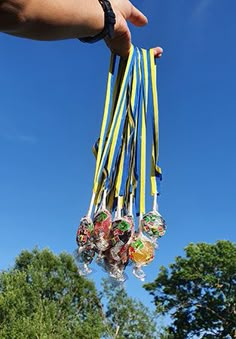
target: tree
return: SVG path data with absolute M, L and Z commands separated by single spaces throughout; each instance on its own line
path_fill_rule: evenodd
M 236 338 L 236 249 L 236 245 L 229 241 L 219 241 L 215 244 L 211 244 L 201 243 L 188 245 L 185 249 L 186 257 L 177 257 L 174 263 L 169 265 L 169 269 L 161 267 L 159 274 L 153 283 L 144 285 L 144 287 L 154 298 L 157 314 L 170 315 L 172 322 L 167 329 L 167 332 L 176 339 L 191 338 L 194 336 L 200 338 Z
M 110 329 L 110 337 L 118 339 L 122 339 L 126 338 L 133 339 L 144 339 L 159 338 L 159 335 L 157 331 L 157 326 L 154 313 L 149 310 L 143 303 L 128 296 L 127 293 L 122 285 L 117 285 L 113 284 L 106 279 L 103 283 L 103 293 L 107 300 L 106 318 Z
M 64 252 L 57 256 L 47 249 L 40 251 L 36 248 L 32 252 L 24 251 L 17 258 L 13 268 L 0 273 L 0 339 L 101 339 L 109 339 L 140 338 L 144 339 L 157 338 L 155 322 L 152 313 L 142 303 L 130 298 L 122 287 L 115 287 L 109 282 L 104 283 L 104 292 L 99 294 L 95 287 L 94 283 L 78 275 L 77 268 L 72 257 Z M 106 308 L 102 304 L 102 297 L 106 297 Z
M 75 338 L 101 338 L 105 329 L 101 303 L 93 283 L 79 276 L 76 267 L 71 256 L 64 253 L 58 256 L 54 255 L 48 250 L 39 251 L 36 249 L 31 252 L 23 251 L 17 259 L 14 268 L 0 274 L 0 338 L 22 339 L 55 338 L 66 338 L 70 339 Z

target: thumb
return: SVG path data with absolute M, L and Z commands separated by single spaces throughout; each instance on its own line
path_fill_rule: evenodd
M 126 19 L 128 20 L 133 24 L 136 26 L 143 26 L 147 24 L 148 23 L 148 19 L 147 18 L 143 13 L 134 6 L 132 5 L 130 13 L 130 16 Z

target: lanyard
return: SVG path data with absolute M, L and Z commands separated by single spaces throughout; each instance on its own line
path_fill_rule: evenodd
M 96 192 L 98 184 L 98 179 L 99 165 L 101 161 L 103 146 L 104 148 L 105 136 L 105 135 L 108 123 L 108 119 L 111 113 L 112 96 L 114 80 L 114 76 L 116 60 L 116 57 L 113 53 L 111 56 L 107 84 L 105 103 L 102 124 L 101 128 L 99 141 L 95 147 L 94 146 L 95 151 L 97 149 L 96 163 L 94 179 L 94 185 L 93 189 L 94 193 Z
M 133 45 L 127 61 L 121 59 L 119 65 L 115 85 L 113 89 L 113 93 L 111 93 L 111 83 L 115 76 L 108 78 L 108 82 L 103 122 L 103 126 L 107 126 L 102 128 L 103 135 L 101 131 L 100 139 L 102 142 L 99 141 L 98 146 L 97 158 L 93 191 L 93 201 L 97 206 L 101 200 L 102 195 L 104 191 L 109 189 L 113 167 L 116 161 L 120 146 L 120 134 L 123 128 L 124 122 L 124 114 L 126 107 L 126 92 L 135 57 L 135 50 Z M 114 74 L 114 62 L 111 58 L 111 63 L 113 70 L 113 76 Z M 108 116 L 110 116 L 110 121 L 108 124 Z M 96 144 L 94 148 L 96 155 Z M 99 154 L 99 146 L 101 148 Z
M 152 138 L 151 175 L 151 193 L 154 197 L 154 205 L 157 210 L 156 198 L 160 191 L 160 181 L 162 177 L 161 169 L 158 162 L 159 144 L 158 113 L 158 102 L 156 80 L 156 68 L 154 54 L 152 49 L 148 51 L 143 49 L 134 48 L 133 45 L 127 61 L 120 59 L 119 65 L 117 71 L 117 59 L 115 55 L 111 55 L 103 117 L 99 140 L 94 147 L 94 152 L 96 156 L 96 164 L 93 189 L 93 195 L 90 206 L 90 212 L 92 204 L 98 205 L 102 200 L 102 195 L 109 191 L 108 204 L 109 208 L 113 211 L 116 206 L 118 197 L 122 197 L 120 208 L 125 204 L 127 208 L 130 201 L 130 195 L 135 196 L 136 215 L 141 217 L 145 212 L 146 172 L 146 123 L 148 107 L 148 99 L 150 95 L 151 106 Z
M 108 162 L 107 167 L 109 173 L 112 169 L 112 167 L 114 156 L 116 149 L 117 139 L 124 109 L 125 101 L 125 93 L 129 77 L 131 72 L 134 59 L 134 47 L 132 46 L 131 52 L 130 52 L 125 71 L 118 97 L 117 103 L 115 107 L 113 119 L 107 136 L 102 155 L 101 159 L 98 165 L 98 169 L 96 177 L 96 182 L 98 182 L 101 176 L 102 172 L 108 158 Z
M 132 185 L 132 179 L 134 171 L 134 156 L 133 154 L 135 150 L 135 126 L 137 119 L 137 114 L 140 92 L 141 87 L 140 86 L 141 82 L 140 81 L 141 77 L 137 75 L 139 75 L 139 51 L 136 47 L 136 58 L 134 63 L 133 70 L 131 75 L 129 84 L 127 88 L 127 105 L 126 118 L 123 132 L 122 137 L 122 143 L 120 151 L 119 162 L 117 165 L 117 172 L 115 180 L 115 197 L 118 202 L 117 206 L 118 212 L 125 206 L 128 211 L 131 216 L 132 214 L 132 203 L 134 191 L 133 189 L 134 185 Z
M 152 157 L 152 174 L 154 177 L 155 174 L 155 181 L 152 177 L 152 194 L 158 194 L 159 192 L 159 183 L 162 177 L 162 172 L 160 167 L 159 166 L 159 115 L 158 104 L 157 87 L 156 82 L 157 84 L 157 74 L 155 60 L 153 50 L 150 50 L 149 53 L 151 69 L 151 80 L 152 88 L 153 110 L 153 115 L 152 119 L 153 123 L 153 136 Z
M 157 71 L 154 54 L 152 48 L 149 52 L 149 56 L 150 70 L 151 78 L 152 100 L 152 121 L 153 139 L 152 148 L 151 171 L 151 193 L 154 199 L 153 204 L 153 209 L 155 212 L 158 208 L 157 201 L 157 197 L 160 193 L 160 182 L 162 179 L 162 173 L 161 169 L 159 165 L 159 114 L 158 105 L 157 82 Z
M 136 196 L 135 194 L 136 202 L 136 214 L 142 218 L 142 216 L 145 212 L 145 206 L 146 178 L 146 118 L 148 99 L 148 75 L 146 61 L 147 58 L 145 58 L 146 54 L 140 50 L 139 57 L 139 72 L 141 80 L 141 87 L 139 99 L 138 110 L 138 116 L 136 120 L 136 128 L 137 132 L 136 139 L 136 144 L 135 169 L 135 175 L 137 179 Z
M 99 161 L 100 163 L 104 147 L 104 140 L 107 140 L 108 135 L 111 128 L 114 116 L 116 104 L 119 96 L 119 92 L 124 74 L 125 73 L 126 61 L 120 58 L 118 69 L 117 71 L 117 57 L 115 61 L 113 54 L 111 55 L 110 68 L 110 74 L 112 71 L 112 85 L 111 82 L 111 77 L 108 76 L 107 90 L 106 97 L 104 112 L 103 121 L 103 126 L 107 126 L 102 129 L 103 133 L 103 138 L 100 137 L 93 147 L 93 152 L 97 160 L 96 165 L 95 177 L 94 182 L 94 191 L 93 195 L 94 197 L 93 201 L 97 207 L 102 201 L 103 208 L 106 200 L 107 186 L 106 188 L 109 178 L 109 174 L 107 168 L 107 164 L 103 167 L 99 180 L 96 181 L 98 170 L 99 172 Z M 98 155 L 98 147 L 101 139 L 103 142 L 100 143 L 101 149 L 99 156 Z M 109 110 L 109 113 L 106 111 Z M 109 101 L 109 105 L 107 104 Z M 116 80 L 113 79 L 116 78 Z

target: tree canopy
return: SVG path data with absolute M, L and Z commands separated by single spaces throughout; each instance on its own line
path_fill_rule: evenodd
M 104 328 L 102 317 L 102 308 L 93 283 L 79 276 L 75 265 L 70 255 L 64 253 L 58 256 L 53 255 L 49 250 L 38 251 L 36 248 L 33 252 L 23 251 L 17 259 L 14 268 L 6 272 L 0 273 L 0 338 L 15 338 L 19 339 L 32 338 L 91 338 L 99 338 L 103 332 Z
M 160 272 L 154 282 L 143 286 L 153 296 L 157 314 L 167 315 L 171 317 L 171 323 L 167 329 L 170 338 L 180 339 L 193 337 L 204 338 L 236 338 L 236 245 L 229 241 L 222 241 L 211 244 L 201 243 L 188 245 L 185 249 L 186 257 L 178 256 L 169 268 L 161 267 Z
M 103 284 L 104 293 L 107 300 L 106 318 L 109 324 L 110 329 L 110 333 L 115 334 L 115 338 L 120 339 L 126 338 L 131 339 L 145 339 L 158 338 L 159 336 L 160 328 L 157 332 L 157 326 L 154 313 L 152 312 L 139 301 L 129 297 L 123 286 L 121 285 L 114 286 L 109 280 L 105 280 Z
M 141 303 L 129 297 L 122 286 L 115 286 L 108 281 L 104 282 L 104 292 L 100 293 L 96 290 L 94 283 L 78 275 L 77 268 L 72 257 L 64 252 L 57 256 L 47 249 L 40 251 L 36 248 L 32 252 L 24 251 L 17 258 L 14 267 L 0 273 L 0 339 L 58 339 L 62 338 L 75 339 L 106 339 L 141 338 L 146 339 L 155 338 L 152 334 L 156 333 L 155 324 L 151 311 Z

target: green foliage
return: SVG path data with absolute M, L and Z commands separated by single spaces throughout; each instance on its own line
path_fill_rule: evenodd
M 133 339 L 144 339 L 159 338 L 155 319 L 155 315 L 146 307 L 141 302 L 129 297 L 126 292 L 123 286 L 115 285 L 107 280 L 103 282 L 104 297 L 105 296 L 108 302 L 106 313 L 106 317 L 110 330 L 110 334 L 109 338 L 113 338 L 122 339 L 126 338 Z
M 169 269 L 162 267 L 158 276 L 154 282 L 143 286 L 154 298 L 157 313 L 171 316 L 172 322 L 167 330 L 171 339 L 171 334 L 176 339 L 190 338 L 194 336 L 208 338 L 236 338 L 235 328 L 236 324 L 236 248 L 235 244 L 228 241 L 219 241 L 214 245 L 203 243 L 188 245 L 185 249 L 186 257 L 177 257 L 174 263 L 169 266 Z
M 22 339 L 55 338 L 100 338 L 104 330 L 102 311 L 100 302 L 95 289 L 94 284 L 83 278 L 78 275 L 76 267 L 71 256 L 63 253 L 59 256 L 55 256 L 48 250 L 39 251 L 35 249 L 33 252 L 23 251 L 17 259 L 14 268 L 6 272 L 0 273 L 0 338 Z
M 40 251 L 36 249 L 31 252 L 23 251 L 16 260 L 15 265 L 12 269 L 0 273 L 0 339 L 7 339 L 105 339 L 122 338 L 145 339 L 158 338 L 153 314 L 141 303 L 129 297 L 123 288 L 113 286 L 108 281 L 104 283 L 104 294 L 98 294 L 92 282 L 79 276 L 73 259 L 70 255 L 63 253 L 57 256 L 47 249 Z M 101 302 L 102 296 L 106 298 L 106 307 L 104 312 Z

